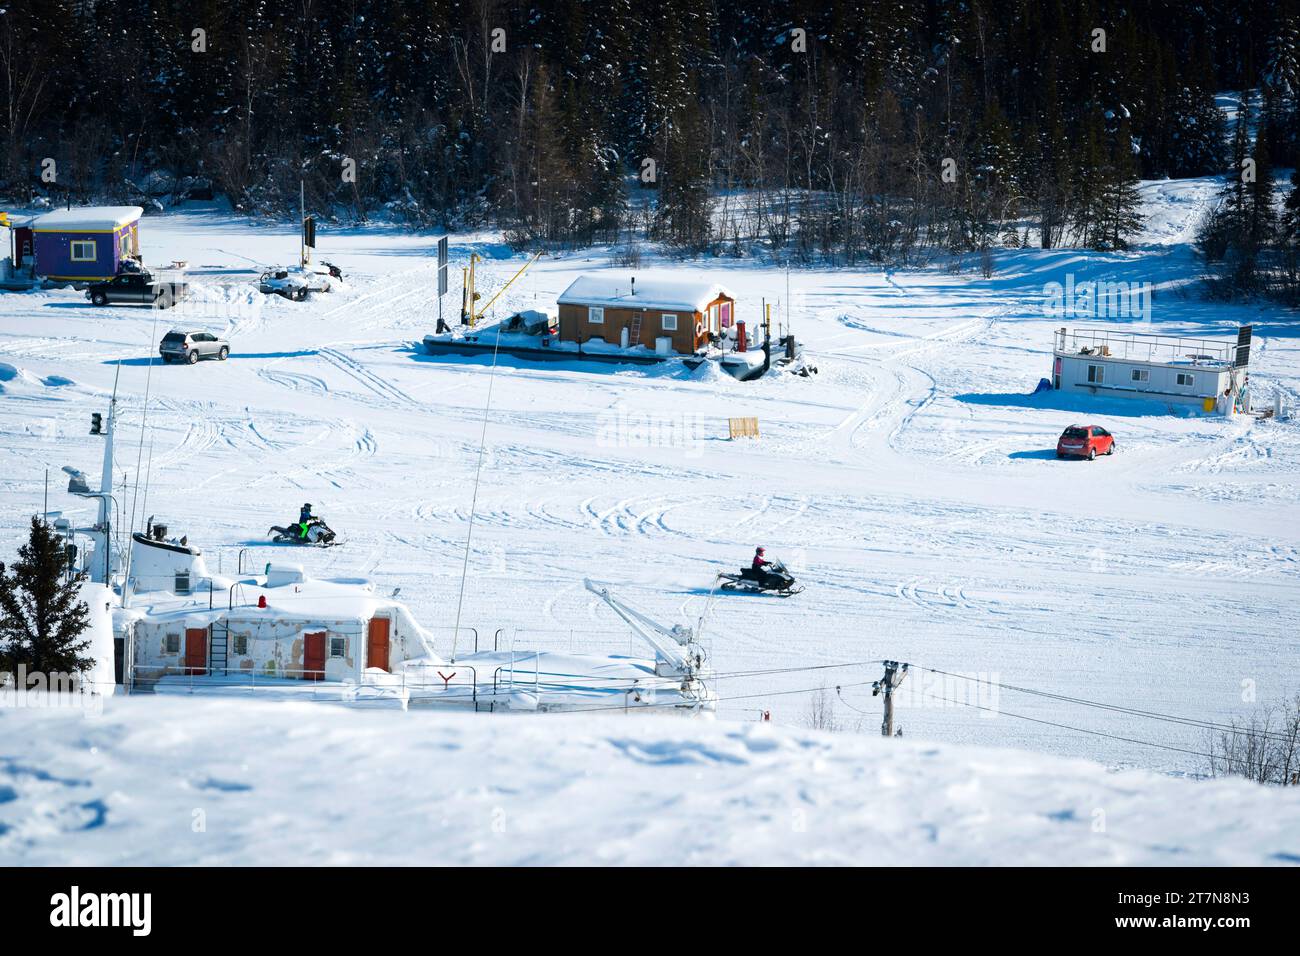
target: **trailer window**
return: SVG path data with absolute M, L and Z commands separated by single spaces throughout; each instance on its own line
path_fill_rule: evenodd
M 678 327 L 676 314 L 661 314 L 661 327 L 663 331 L 676 331 Z
M 603 324 L 604 318 L 604 310 L 600 307 L 589 307 L 588 312 L 588 320 L 590 324 Z
M 180 649 L 180 636 L 176 633 L 168 633 L 165 638 L 165 649 L 166 653 L 171 654 L 179 653 Z
M 1104 366 L 1088 364 L 1087 381 L 1090 383 L 1104 383 Z
M 1187 373 L 1178 373 L 1176 379 L 1178 386 L 1192 387 L 1194 384 L 1194 375 Z
M 70 245 L 71 253 L 71 260 L 75 262 L 94 262 L 97 258 L 97 244 L 93 241 L 83 240 L 79 241 L 73 240 Z
M 345 656 L 346 650 L 346 640 L 341 637 L 333 637 L 330 641 L 330 656 L 333 658 L 341 658 Z
M 1133 369 L 1131 375 L 1131 380 L 1134 382 L 1149 382 L 1149 370 L 1141 369 Z

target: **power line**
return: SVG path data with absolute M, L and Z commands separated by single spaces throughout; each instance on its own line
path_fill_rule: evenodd
M 941 675 L 996 687 L 1010 691 L 1139 717 L 1223 732 L 1239 732 L 1242 728 L 1211 721 L 1150 711 L 1028 688 L 977 677 L 949 672 L 919 665 L 924 670 Z M 1259 735 L 1283 742 L 1291 740 L 1287 736 L 1266 731 L 1258 731 Z
M 993 708 L 954 699 L 941 697 L 936 699 L 992 713 L 996 715 L 1012 717 L 1057 728 L 1160 749 L 1216 760 L 1216 755 L 1140 739 L 1072 726 L 1002 710 L 1001 708 Z

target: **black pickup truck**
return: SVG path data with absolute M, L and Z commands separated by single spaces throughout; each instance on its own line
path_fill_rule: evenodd
M 155 280 L 150 272 L 125 272 L 109 280 L 92 284 L 87 289 L 86 294 L 92 303 L 99 306 L 118 303 L 123 304 L 157 306 L 164 309 L 174 305 L 188 292 L 188 284 L 181 282 Z

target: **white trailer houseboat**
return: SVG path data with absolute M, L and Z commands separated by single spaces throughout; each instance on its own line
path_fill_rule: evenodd
M 1052 385 L 1056 390 L 1119 398 L 1136 398 L 1227 414 L 1249 410 L 1247 390 L 1251 326 L 1241 328 L 1237 341 L 1163 336 L 1136 332 L 1095 329 L 1058 329 L 1055 336 Z

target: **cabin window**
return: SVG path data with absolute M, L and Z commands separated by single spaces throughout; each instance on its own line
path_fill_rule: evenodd
M 588 312 L 588 320 L 590 324 L 603 324 L 604 320 L 604 309 L 600 307 L 589 307 Z
M 167 654 L 178 654 L 180 650 L 180 635 L 177 633 L 167 633 L 165 639 L 165 649 Z
M 676 314 L 661 314 L 661 327 L 663 331 L 676 331 L 678 327 Z
M 1131 381 L 1138 383 L 1144 383 L 1149 382 L 1149 370 L 1141 369 L 1131 369 Z
M 93 241 L 83 240 L 79 241 L 75 240 L 70 243 L 70 248 L 71 260 L 75 262 L 94 262 L 97 258 L 97 244 Z
M 339 637 L 332 637 L 330 640 L 330 657 L 335 658 L 341 658 L 345 656 L 346 652 L 346 642 L 345 638 Z
M 120 248 L 120 253 L 122 257 L 129 257 L 131 252 L 131 242 L 129 233 L 123 233 L 120 238 L 119 246 Z
M 1190 387 L 1194 386 L 1194 375 L 1187 373 L 1178 373 L 1176 379 L 1177 385 L 1181 386 Z
M 1104 366 L 1088 364 L 1087 381 L 1090 383 L 1100 384 L 1104 382 Z
M 248 636 L 245 634 L 239 634 L 234 636 L 234 654 L 245 657 L 248 653 Z
M 190 593 L 190 575 L 188 570 L 179 570 L 175 572 L 174 579 L 175 583 L 174 590 L 177 595 L 186 595 Z

